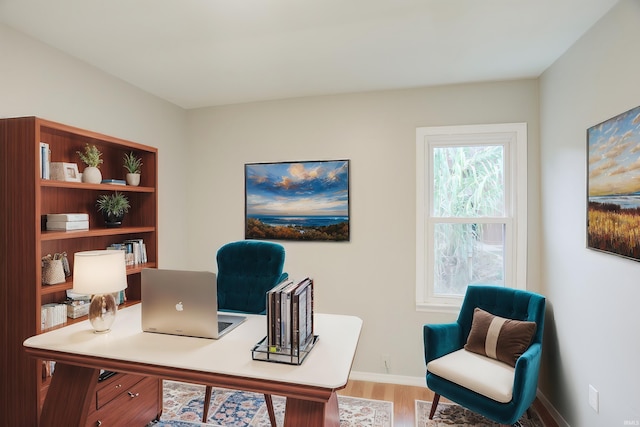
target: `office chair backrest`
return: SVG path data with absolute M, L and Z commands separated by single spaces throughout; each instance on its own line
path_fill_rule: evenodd
M 226 244 L 219 249 L 216 256 L 218 268 L 217 278 L 218 304 L 218 309 L 251 313 L 264 313 L 266 308 L 266 292 L 288 276 L 283 270 L 285 257 L 285 251 L 283 246 L 271 242 L 246 240 Z

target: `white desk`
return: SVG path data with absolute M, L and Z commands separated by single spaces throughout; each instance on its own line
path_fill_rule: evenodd
M 110 334 L 94 334 L 88 321 L 82 322 L 29 338 L 24 343 L 25 351 L 32 356 L 57 362 L 50 389 L 42 411 L 41 425 L 74 425 L 81 422 L 89 409 L 78 403 L 77 414 L 69 414 L 69 389 L 85 388 L 79 395 L 93 394 L 98 369 L 103 369 L 236 389 L 286 396 L 285 426 L 340 426 L 336 390 L 344 388 L 348 379 L 362 325 L 361 319 L 352 316 L 315 314 L 314 321 L 315 333 L 320 339 L 302 365 L 298 366 L 252 360 L 251 350 L 266 334 L 266 316 L 250 315 L 246 322 L 219 340 L 211 340 L 141 332 L 140 321 L 140 304 L 120 310 Z

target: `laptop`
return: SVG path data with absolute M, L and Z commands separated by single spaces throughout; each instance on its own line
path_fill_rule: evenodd
M 216 276 L 213 272 L 157 269 L 146 269 L 141 270 L 141 293 L 142 331 L 149 332 L 214 339 L 220 338 L 241 324 L 247 318 L 244 316 L 218 313 Z

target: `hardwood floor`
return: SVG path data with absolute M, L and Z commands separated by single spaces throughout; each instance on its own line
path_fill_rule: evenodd
M 394 404 L 394 427 L 424 427 L 422 426 L 415 426 L 415 400 L 432 401 L 434 396 L 433 392 L 426 387 L 422 387 L 354 380 L 350 380 L 345 388 L 337 393 L 341 395 L 370 399 L 392 401 Z M 557 424 L 538 400 L 536 400 L 533 405 L 546 427 L 558 427 Z M 441 402 L 448 401 L 442 397 Z
M 377 383 L 365 381 L 350 380 L 345 388 L 337 393 L 343 395 L 371 399 L 391 401 L 394 403 L 394 427 L 415 427 L 415 400 L 433 401 L 433 392 L 425 387 L 410 386 L 384 383 Z

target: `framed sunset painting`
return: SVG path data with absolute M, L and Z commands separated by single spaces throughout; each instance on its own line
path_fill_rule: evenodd
M 308 161 L 265 163 L 250 163 L 245 165 L 245 239 L 255 239 L 311 241 L 350 241 L 349 176 L 350 160 L 332 160 L 330 161 Z
M 592 127 L 587 130 L 588 160 L 588 176 L 587 247 L 640 261 L 640 106 L 639 106 Z

